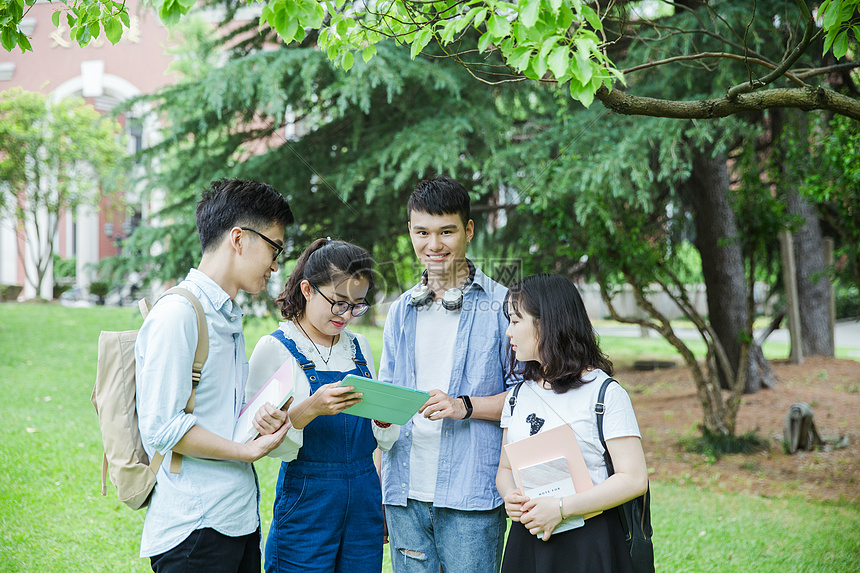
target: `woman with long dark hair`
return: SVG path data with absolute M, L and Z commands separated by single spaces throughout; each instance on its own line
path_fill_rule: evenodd
M 606 444 L 616 472 L 609 478 L 597 429 L 595 406 L 602 383 L 612 375 L 612 363 L 599 347 L 580 294 L 572 282 L 558 275 L 541 274 L 527 277 L 511 287 L 506 298 L 504 312 L 510 323 L 506 333 L 511 341 L 511 364 L 519 364 L 512 374 L 524 380 L 509 396 L 510 407 L 503 409 L 501 425 L 504 429 L 503 444 L 512 443 L 566 424 L 573 430 L 569 439 L 576 439 L 593 486 L 577 493 L 560 497 L 542 496 L 529 499 L 516 484 L 509 460 L 503 448 L 496 482 L 512 524 L 505 550 L 502 573 L 543 573 L 581 571 L 591 573 L 632 572 L 632 563 L 617 512 L 608 510 L 644 493 L 647 488 L 647 471 L 638 426 L 629 397 L 620 384 L 609 384 L 604 401 L 605 409 L 603 425 Z M 577 527 L 555 534 L 554 530 L 573 516 L 589 517 Z
M 285 320 L 273 334 L 262 337 L 251 357 L 246 396 L 252 397 L 285 362 L 293 362 L 293 404 L 288 413 L 292 425 L 283 444 L 269 455 L 282 459 L 274 506 L 274 513 L 265 548 L 265 568 L 268 573 L 295 571 L 378 573 L 381 569 L 384 532 L 380 481 L 372 457 L 377 447 L 389 450 L 399 435 L 400 427 L 342 413 L 360 400 L 351 386 L 337 386 L 348 373 L 375 378 L 374 362 L 367 338 L 345 328 L 351 320 L 369 310 L 368 292 L 373 286 L 372 259 L 365 250 L 348 242 L 319 239 L 305 249 L 276 302 Z

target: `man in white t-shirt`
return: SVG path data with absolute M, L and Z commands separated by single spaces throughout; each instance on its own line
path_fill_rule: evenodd
M 429 392 L 431 398 L 401 430 L 400 437 L 389 452 L 383 452 L 382 486 L 394 573 L 433 572 L 496 573 L 500 568 L 506 522 L 503 503 L 494 485 L 499 460 L 502 433 L 498 423 L 506 393 L 505 370 L 508 342 L 504 333 L 507 326 L 502 307 L 507 289 L 490 279 L 464 256 L 474 232 L 468 192 L 457 182 L 445 176 L 419 182 L 408 203 L 408 226 L 415 254 L 425 270 L 420 283 L 400 296 L 391 306 L 385 323 L 379 380 Z

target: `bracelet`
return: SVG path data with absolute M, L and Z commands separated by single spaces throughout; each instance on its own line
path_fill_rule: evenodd
M 377 427 L 382 428 L 387 428 L 391 426 L 391 423 L 387 423 L 381 422 L 377 420 L 373 420 L 373 422 Z
M 562 522 L 565 518 L 563 514 L 563 497 L 562 497 L 560 498 L 559 499 L 559 510 Z

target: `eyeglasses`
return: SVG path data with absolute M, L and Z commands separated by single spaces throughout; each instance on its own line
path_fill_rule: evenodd
M 359 317 L 368 311 L 371 306 L 367 303 L 363 302 L 352 304 L 345 301 L 333 301 L 320 291 L 316 286 L 311 283 L 309 283 L 325 300 L 331 304 L 331 311 L 333 315 L 339 316 L 344 314 L 351 309 L 352 317 Z
M 253 229 L 244 227 L 240 227 L 241 230 L 253 232 L 275 249 L 273 261 L 277 260 L 278 258 L 284 250 L 283 246 L 279 245 L 261 233 Z

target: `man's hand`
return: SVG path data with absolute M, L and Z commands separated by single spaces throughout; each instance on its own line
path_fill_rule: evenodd
M 438 389 L 430 390 L 430 397 L 419 411 L 426 418 L 432 420 L 440 420 L 444 418 L 451 418 L 457 420 L 461 420 L 465 418 L 467 411 L 462 399 L 452 397 Z
M 289 422 L 285 422 L 275 433 L 259 436 L 246 445 L 247 451 L 247 458 L 241 461 L 254 462 L 262 458 L 281 445 L 286 435 L 288 430 L 291 426 Z
M 277 431 L 288 419 L 287 411 L 293 400 L 291 396 L 281 409 L 277 409 L 271 404 L 267 402 L 261 407 L 255 415 L 252 424 L 256 431 L 263 435 L 271 434 Z

